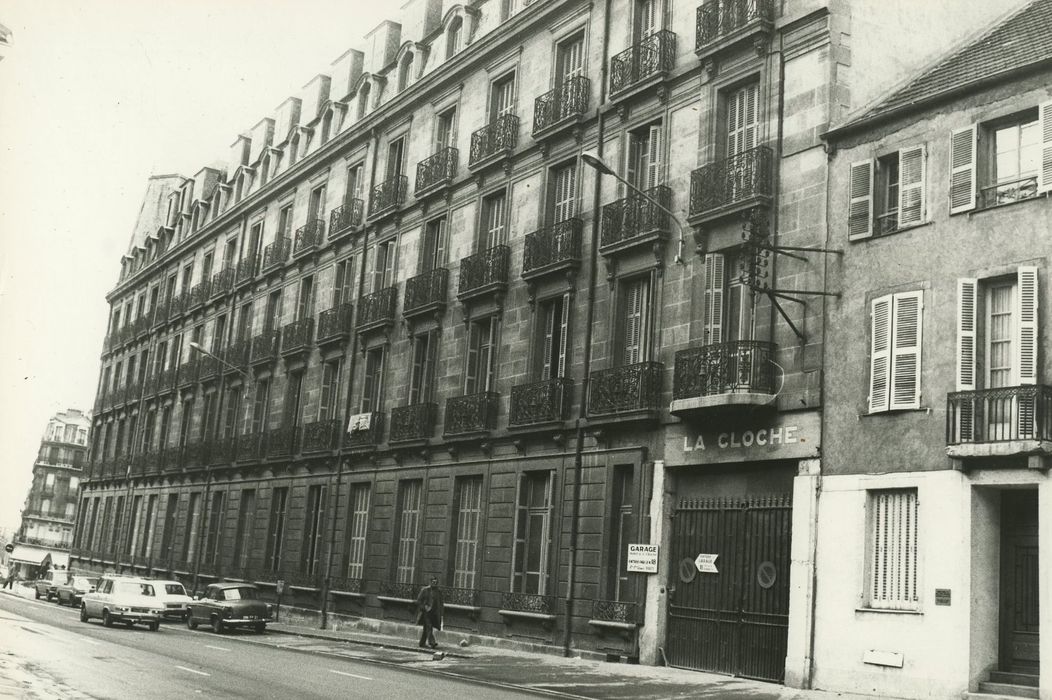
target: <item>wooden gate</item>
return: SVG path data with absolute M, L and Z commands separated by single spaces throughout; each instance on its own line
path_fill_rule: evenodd
M 787 648 L 792 501 L 789 493 L 738 498 L 684 499 L 677 505 L 672 521 L 667 639 L 667 657 L 669 665 L 695 670 L 712 671 L 763 680 L 782 682 Z M 700 572 L 694 563 L 700 554 L 717 555 L 714 565 L 718 573 Z

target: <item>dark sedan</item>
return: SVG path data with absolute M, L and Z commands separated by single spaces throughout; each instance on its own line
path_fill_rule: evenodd
M 259 634 L 265 631 L 267 621 L 272 617 L 271 606 L 258 598 L 258 590 L 254 585 L 234 582 L 223 582 L 209 585 L 203 595 L 196 596 L 194 601 L 187 606 L 186 622 L 189 629 L 196 629 L 199 624 L 209 624 L 215 633 L 222 633 L 230 629 L 241 627 L 249 627 Z
M 73 607 L 79 606 L 83 596 L 88 593 L 94 592 L 98 583 L 98 579 L 84 576 L 75 575 L 69 577 L 65 583 L 56 586 L 55 596 L 59 605 L 68 604 Z

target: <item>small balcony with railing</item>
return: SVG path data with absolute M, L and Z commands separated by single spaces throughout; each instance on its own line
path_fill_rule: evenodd
M 494 392 L 481 392 L 447 399 L 445 410 L 445 420 L 444 437 L 467 437 L 484 435 L 497 428 L 497 418 L 499 411 L 500 394 Z
M 328 238 L 332 240 L 342 236 L 361 226 L 364 207 L 363 199 L 350 198 L 343 204 L 330 212 Z
M 193 310 L 201 307 L 210 299 L 211 279 L 204 280 L 191 288 L 187 304 L 187 310 Z
M 773 343 L 753 340 L 737 340 L 684 349 L 676 353 L 673 376 L 673 398 L 669 412 L 682 417 L 693 415 L 704 416 L 708 410 L 726 411 L 729 407 L 745 407 L 752 412 L 761 407 L 773 407 L 778 388 L 779 374 L 772 360 L 777 347 Z
M 320 313 L 318 319 L 317 343 L 320 348 L 326 348 L 347 341 L 352 330 L 353 314 L 353 305 L 348 302 L 330 308 Z
M 472 133 L 469 160 L 469 168 L 478 169 L 511 155 L 516 146 L 519 127 L 519 118 L 512 114 L 502 114 L 485 126 Z
M 946 428 L 946 454 L 952 458 L 965 459 L 1052 455 L 1052 387 L 1040 383 L 1016 386 L 954 392 L 947 395 Z
M 390 435 L 389 439 L 391 443 L 423 442 L 433 437 L 437 413 L 437 405 L 433 403 L 419 403 L 406 406 L 396 407 L 391 410 L 390 427 Z
M 393 326 L 395 322 L 397 299 L 397 287 L 391 286 L 364 296 L 360 299 L 358 315 L 356 322 L 356 330 L 360 333 L 368 332 Z
M 381 444 L 383 440 L 384 423 L 385 413 L 374 411 L 352 415 L 348 422 L 348 431 L 343 434 L 343 444 L 344 448 L 357 451 L 362 450 L 370 450 Z
M 451 147 L 445 147 L 417 164 L 415 188 L 415 195 L 418 197 L 440 191 L 452 184 L 457 174 L 458 160 L 458 149 Z
M 313 346 L 314 328 L 314 318 L 308 316 L 285 325 L 281 332 L 281 355 L 288 361 L 304 358 L 311 350 Z
M 222 371 L 226 374 L 236 373 L 245 371 L 249 367 L 251 348 L 251 338 L 244 338 L 239 340 L 235 340 L 224 352 L 223 356 L 225 363 L 222 367 Z
M 564 128 L 579 123 L 588 111 L 591 88 L 589 79 L 584 76 L 572 76 L 553 89 L 535 99 L 532 134 L 535 139 L 541 138 L 557 133 Z
M 236 266 L 230 265 L 213 274 L 211 281 L 210 297 L 216 297 L 233 290 L 236 276 Z
M 281 335 L 280 331 L 274 330 L 269 330 L 257 335 L 252 338 L 250 356 L 251 365 L 255 368 L 263 367 L 272 363 L 277 359 L 278 353 L 280 346 Z
M 208 441 L 208 450 L 209 464 L 214 466 L 219 465 L 228 465 L 236 462 L 237 452 L 237 437 L 216 437 Z
M 662 377 L 665 369 L 662 363 L 647 361 L 592 372 L 589 379 L 587 413 L 590 420 L 616 418 L 656 418 L 661 408 L 661 397 Z
M 237 446 L 236 449 L 236 461 L 244 463 L 258 461 L 262 455 L 263 433 L 259 432 L 247 432 L 236 437 Z
M 522 272 L 523 280 L 533 280 L 550 274 L 579 269 L 582 257 L 583 223 L 580 218 L 570 218 L 526 235 L 524 241 Z
M 672 202 L 672 189 L 665 186 L 656 186 L 644 191 L 645 197 L 637 193 L 631 193 L 627 196 L 604 206 L 602 212 L 600 242 L 600 252 L 604 255 L 608 256 L 631 250 L 644 246 L 649 247 L 657 242 L 667 240 L 671 231 L 670 218 L 666 210 L 671 210 Z
M 463 302 L 485 296 L 492 296 L 504 293 L 508 286 L 510 259 L 510 248 L 506 245 L 498 245 L 461 260 L 458 288 L 458 299 Z
M 760 206 L 770 206 L 773 200 L 773 177 L 774 157 L 772 149 L 766 146 L 758 146 L 738 154 L 698 168 L 691 173 L 690 200 L 690 223 L 697 224 L 711 222 L 739 212 Z
M 169 366 L 157 373 L 155 392 L 158 396 L 162 396 L 172 391 L 175 386 L 178 371 L 178 367 L 174 366 Z
M 403 307 L 403 316 L 407 319 L 413 319 L 421 316 L 432 315 L 440 315 L 446 307 L 448 291 L 448 278 L 449 274 L 447 268 L 437 268 L 407 280 L 405 284 L 405 295 Z
M 622 98 L 659 82 L 669 75 L 674 68 L 676 49 L 676 34 L 669 30 L 661 30 L 644 38 L 638 43 L 612 57 L 610 69 L 610 91 L 612 100 Z
M 512 388 L 510 402 L 509 427 L 519 428 L 561 424 L 569 418 L 573 394 L 573 379 L 561 377 L 516 386 Z
M 288 424 L 267 430 L 264 437 L 267 457 L 287 457 L 297 453 L 298 440 L 300 433 L 300 426 Z
M 293 256 L 298 256 L 318 249 L 325 242 L 325 220 L 321 218 L 309 220 L 309 221 L 295 232 L 294 243 Z
M 284 265 L 288 259 L 292 248 L 292 242 L 290 238 L 286 236 L 278 236 L 273 242 L 264 248 L 263 259 L 261 271 L 266 272 L 274 271 Z
M 175 320 L 185 312 L 187 308 L 188 294 L 184 292 L 173 296 L 169 301 L 168 314 L 168 320 Z
M 696 37 L 695 52 L 699 59 L 706 59 L 736 45 L 753 43 L 770 35 L 773 30 L 773 22 L 774 14 L 771 0 L 707 0 L 696 9 Z
M 203 468 L 207 466 L 209 457 L 208 452 L 209 443 L 202 439 L 189 441 L 183 446 L 182 453 L 182 465 L 183 469 L 188 470 Z
M 369 219 L 375 220 L 398 210 L 404 202 L 408 189 L 408 178 L 404 175 L 398 175 L 376 185 L 372 190 L 369 209 Z
M 254 253 L 245 256 L 237 262 L 235 270 L 235 286 L 239 287 L 254 280 L 259 268 L 260 256 Z
M 192 357 L 179 365 L 177 372 L 176 384 L 180 388 L 186 388 L 194 385 L 198 379 L 198 362 L 196 357 Z
M 158 302 L 158 303 L 153 310 L 152 319 L 152 327 L 156 328 L 165 324 L 168 319 L 170 304 L 170 300 L 163 300 Z
M 198 360 L 198 381 L 205 382 L 215 380 L 219 377 L 220 371 L 220 364 L 217 356 L 210 354 L 204 354 Z
M 337 439 L 340 433 L 342 421 L 335 419 L 328 419 L 311 422 L 303 426 L 302 452 L 307 453 L 323 452 L 334 449 L 337 445 Z

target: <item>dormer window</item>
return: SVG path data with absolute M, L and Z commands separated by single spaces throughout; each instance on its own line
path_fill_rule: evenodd
M 333 115 L 332 109 L 330 106 L 322 117 L 320 135 L 320 145 L 325 144 L 330 138 L 331 134 Z
M 357 117 L 359 120 L 364 118 L 368 111 L 368 104 L 370 95 L 371 87 L 368 82 L 364 82 L 361 86 L 358 92 L 358 108 Z
M 456 55 L 463 47 L 463 31 L 464 27 L 462 18 L 458 16 L 453 19 L 450 24 L 447 35 L 446 58 L 448 59 Z
M 414 60 L 414 54 L 411 52 L 404 55 L 399 65 L 398 82 L 398 91 L 400 92 L 407 88 L 412 82 L 413 76 L 412 76 Z

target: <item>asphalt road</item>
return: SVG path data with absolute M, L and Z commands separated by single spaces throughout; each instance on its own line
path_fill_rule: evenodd
M 310 652 L 295 635 L 237 633 L 217 635 L 209 631 L 188 631 L 183 624 L 165 623 L 157 633 L 144 628 L 104 627 L 97 620 L 82 624 L 75 609 L 4 595 L 0 596 L 0 697 L 37 698 L 185 698 L 194 694 L 217 698 L 398 698 L 421 693 L 430 700 L 476 698 L 536 698 L 535 694 L 492 686 L 483 686 L 434 673 L 444 663 L 428 656 L 395 651 L 372 653 L 373 661 Z

